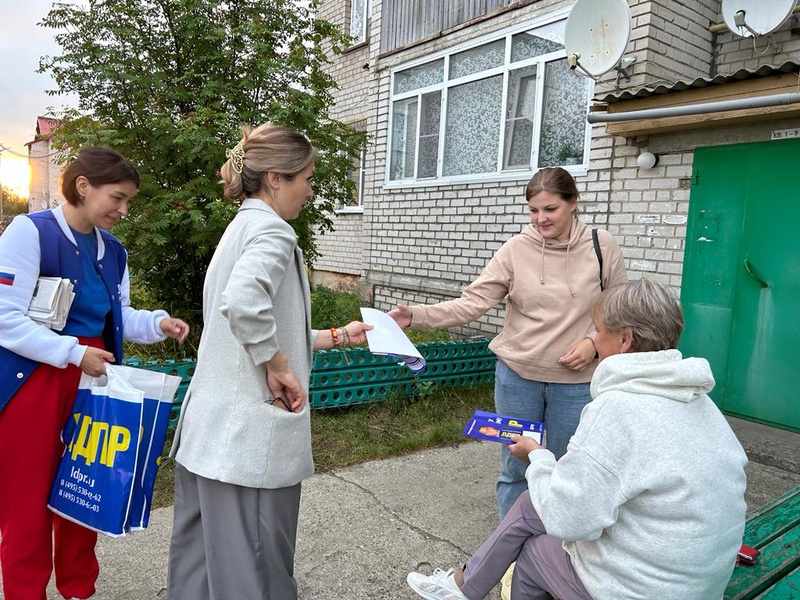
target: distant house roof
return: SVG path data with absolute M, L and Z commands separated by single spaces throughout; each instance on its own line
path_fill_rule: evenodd
M 684 91 L 691 89 L 702 88 L 750 79 L 756 79 L 783 73 L 798 72 L 800 68 L 800 64 L 791 61 L 787 61 L 780 65 L 763 65 L 753 69 L 740 69 L 733 73 L 727 74 L 721 74 L 714 77 L 702 77 L 689 81 L 680 81 L 673 83 L 663 82 L 626 90 L 609 93 L 595 99 L 601 102 L 610 103 Z
M 39 116 L 37 118 L 35 139 L 25 144 L 27 147 L 36 142 L 49 140 L 52 136 L 52 132 L 58 123 L 58 120 L 47 117 Z

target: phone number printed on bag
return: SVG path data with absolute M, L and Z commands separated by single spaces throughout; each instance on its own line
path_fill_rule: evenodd
M 94 512 L 98 513 L 101 507 L 97 504 L 91 503 L 82 497 L 69 492 L 59 488 L 58 492 L 58 496 L 63 497 L 67 501 L 78 505 Z
M 72 491 L 79 495 L 84 496 L 90 500 L 97 502 L 102 501 L 102 494 L 98 493 L 94 493 L 90 490 L 79 485 L 69 480 L 61 479 L 60 484 L 62 488 Z

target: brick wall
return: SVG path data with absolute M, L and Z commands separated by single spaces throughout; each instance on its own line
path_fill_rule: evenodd
M 340 87 L 334 94 L 336 105 L 330 116 L 347 124 L 365 123 L 367 133 L 374 138 L 378 100 L 375 81 L 377 76 L 374 62 L 379 50 L 378 33 L 380 29 L 380 1 L 373 0 L 370 7 L 372 15 L 370 29 L 371 35 L 365 43 L 349 49 L 337 56 L 331 55 L 333 59 L 329 71 Z M 323 235 L 316 235 L 317 246 L 320 256 L 315 265 L 315 269 L 323 273 L 355 275 L 364 278 L 369 263 L 368 248 L 365 243 L 370 229 L 363 212 L 350 210 L 332 215 L 334 231 Z M 318 11 L 319 17 L 340 25 L 342 31 L 349 32 L 349 1 L 336 0 L 323 2 Z M 375 186 L 374 175 L 374 140 L 370 140 L 365 163 L 366 174 L 365 194 L 369 194 Z
M 786 23 L 769 37 L 761 37 L 757 39 L 741 37 L 728 31 L 717 33 L 717 55 L 718 71 L 722 74 L 733 73 L 742 68 L 753 70 L 764 64 L 779 65 L 788 60 L 800 61 L 800 28 L 800 13 L 794 20 Z M 792 33 L 793 24 L 798 32 Z M 721 14 L 718 22 L 722 22 Z
M 356 221 L 342 221 L 343 232 L 323 237 L 327 254 L 318 267 L 350 273 L 355 266 L 373 288 L 375 306 L 386 311 L 399 303 L 428 303 L 454 298 L 477 276 L 500 245 L 529 222 L 523 192 L 527 180 L 384 189 L 387 151 L 391 68 L 446 48 L 571 5 L 560 1 L 541 1 L 507 12 L 403 51 L 379 57 L 374 36 L 367 47 L 337 59 L 336 76 L 342 89 L 337 110 L 356 119 L 358 106 L 369 105 L 368 124 L 374 142 L 368 157 L 368 179 L 359 247 Z M 731 127 L 710 132 L 681 133 L 628 139 L 607 135 L 604 125 L 594 125 L 592 135 L 588 173 L 577 177 L 582 221 L 610 230 L 620 244 L 631 278 L 650 277 L 680 290 L 694 147 L 701 145 L 750 141 L 768 136 L 767 128 Z M 777 64 L 789 58 L 800 61 L 799 37 L 786 31 L 782 49 L 790 50 L 776 62 L 756 55 L 751 40 L 725 41 L 731 34 L 711 34 L 709 24 L 721 21 L 719 1 L 631 1 L 633 31 L 627 53 L 638 55 L 630 84 L 611 74 L 594 88 L 598 97 L 615 89 L 615 85 L 634 88 L 649 83 L 671 83 L 716 75 L 749 65 Z M 503 310 L 502 305 L 467 327 L 452 329 L 463 335 L 492 335 L 502 328 Z M 635 159 L 644 149 L 659 152 L 660 163 L 651 170 L 639 170 Z M 368 56 L 371 67 L 368 76 L 355 67 Z M 374 3 L 373 15 L 379 14 L 380 2 Z M 373 25 L 373 36 L 380 30 Z
M 58 180 L 60 168 L 56 163 L 52 154 L 49 141 L 43 140 L 29 144 L 29 162 L 31 173 L 31 179 L 29 201 L 29 212 L 55 207 L 64 201 L 60 193 Z

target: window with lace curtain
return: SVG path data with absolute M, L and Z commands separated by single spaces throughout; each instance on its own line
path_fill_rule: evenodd
M 585 165 L 588 128 L 586 117 L 592 81 L 569 70 L 563 44 L 564 18 L 535 28 L 510 30 L 493 38 L 484 38 L 468 47 L 462 46 L 425 62 L 399 68 L 393 72 L 389 133 L 390 147 L 387 184 L 485 180 L 487 176 L 502 179 L 518 178 L 541 167 L 560 165 Z
M 366 41 L 369 34 L 369 0 L 349 0 L 350 18 L 350 35 L 354 37 L 352 44 L 355 45 Z

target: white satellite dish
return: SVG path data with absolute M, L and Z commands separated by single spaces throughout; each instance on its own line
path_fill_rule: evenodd
M 579 68 L 591 77 L 596 78 L 615 68 L 629 78 L 619 65 L 629 42 L 631 30 L 631 15 L 627 0 L 577 0 L 570 12 L 565 26 L 564 43 L 570 68 Z
M 784 24 L 791 17 L 798 0 L 722 0 L 722 13 L 724 22 L 733 33 L 743 37 L 755 37 L 770 34 Z

